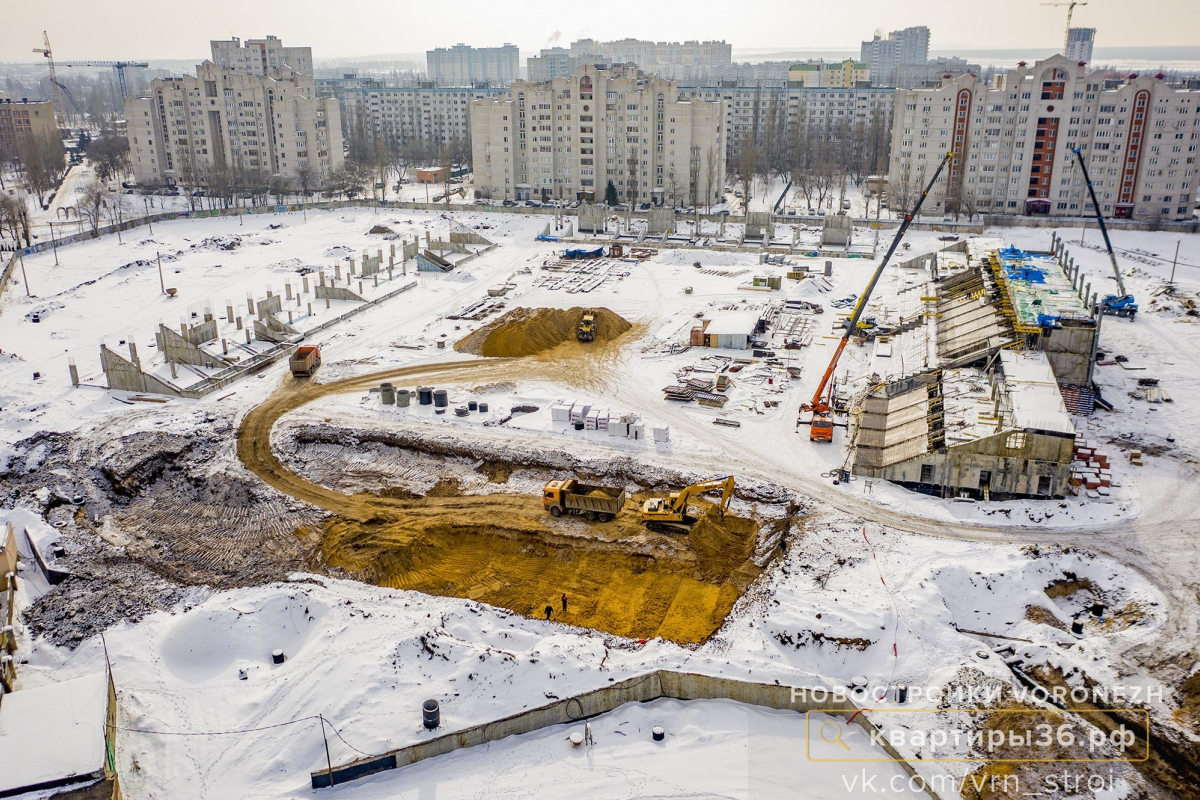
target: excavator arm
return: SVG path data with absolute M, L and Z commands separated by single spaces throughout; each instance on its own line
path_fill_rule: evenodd
M 686 487 L 677 494 L 672 496 L 671 507 L 673 512 L 682 515 L 686 513 L 688 505 L 692 497 L 719 489 L 723 491 L 719 508 L 720 512 L 723 516 L 728 507 L 733 495 L 735 487 L 735 481 L 733 475 L 722 479 L 717 479 L 696 483 Z

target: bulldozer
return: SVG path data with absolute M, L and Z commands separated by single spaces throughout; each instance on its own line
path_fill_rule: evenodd
M 594 310 L 587 310 L 583 315 L 580 321 L 577 333 L 578 340 L 582 342 L 590 342 L 594 340 L 596 328 L 595 315 Z
M 720 515 L 724 516 L 734 493 L 735 483 L 733 476 L 710 480 L 692 484 L 677 492 L 673 492 L 666 498 L 653 498 L 645 500 L 641 508 L 643 522 L 652 530 L 670 533 L 688 533 L 697 519 L 688 515 L 688 504 L 692 497 L 711 491 L 722 490 L 721 501 L 718 507 Z

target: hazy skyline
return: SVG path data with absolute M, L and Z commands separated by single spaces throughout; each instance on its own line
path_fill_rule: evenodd
M 32 48 L 41 46 L 42 30 L 48 30 L 56 59 L 203 59 L 213 38 L 278 36 L 288 44 L 311 46 L 316 59 L 417 52 L 461 42 L 476 46 L 495 46 L 509 41 L 527 52 L 581 38 L 612 39 L 629 37 L 655 40 L 724 39 L 738 49 L 855 49 L 876 30 L 887 31 L 913 25 L 928 25 L 932 31 L 931 48 L 1051 48 L 1062 44 L 1066 7 L 1042 7 L 1039 0 L 999 3 L 970 0 L 903 3 L 867 0 L 831 7 L 829 3 L 744 0 L 731 4 L 714 2 L 653 4 L 620 0 L 602 6 L 533 0 L 510 4 L 476 0 L 412 6 L 377 0 L 345 0 L 335 3 L 298 0 L 285 4 L 209 0 L 201 6 L 125 0 L 104 4 L 74 0 L 15 6 L 10 0 L 1 16 L 7 33 L 0 41 L 0 61 L 35 62 Z M 1200 5 L 1193 0 L 1162 0 L 1146 7 L 1109 0 L 1091 0 L 1075 9 L 1073 25 L 1097 28 L 1098 47 L 1200 44 Z

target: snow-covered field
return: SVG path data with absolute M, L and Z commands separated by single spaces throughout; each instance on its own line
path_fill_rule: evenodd
M 1169 273 L 1177 235 L 1116 232 L 1129 285 L 1143 307 L 1136 321 L 1105 318 L 1100 349 L 1144 369 L 1098 366 L 1095 378 L 1117 411 L 1075 420 L 1090 439 L 1107 443 L 1116 482 L 1110 503 L 1085 499 L 956 504 L 865 479 L 834 484 L 828 475 L 847 458 L 843 442 L 818 446 L 796 431 L 797 408 L 813 391 L 831 354 L 837 313 L 828 302 L 860 292 L 875 262 L 835 260 L 829 292 L 800 295 L 793 281 L 771 294 L 745 288 L 752 276 L 784 273 L 751 254 L 664 250 L 647 262 L 615 262 L 606 281 L 586 294 L 556 289 L 542 268 L 557 246 L 533 241 L 548 217 L 456 213 L 452 221 L 500 243 L 500 247 L 446 276 L 417 275 L 417 288 L 317 335 L 324 348 L 323 382 L 389 368 L 467 358 L 450 344 L 486 322 L 446 318 L 507 283 L 506 307 L 605 307 L 640 325 L 639 337 L 600 372 L 531 375 L 484 388 L 465 380 L 449 383 L 452 407 L 469 398 L 489 402 L 495 415 L 458 417 L 383 406 L 372 393 L 333 395 L 297 413 L 296 418 L 449 432 L 480 441 L 642 459 L 648 463 L 767 480 L 797 491 L 813 504 L 803 531 L 742 599 L 715 637 L 693 650 L 657 640 L 642 645 L 583 629 L 531 620 L 479 604 L 303 574 L 281 583 L 220 591 L 191 587 L 176 607 L 112 628 L 105 636 L 120 699 L 119 769 L 126 798 L 309 797 L 308 773 L 326 762 L 317 713 L 333 723 L 344 739 L 329 739 L 334 763 L 420 741 L 420 701 L 439 699 L 446 731 L 471 726 L 660 667 L 797 685 L 844 686 L 859 675 L 878 687 L 901 683 L 934 691 L 963 682 L 1014 684 L 1007 660 L 1056 668 L 1071 680 L 1176 685 L 1194 669 L 1198 517 L 1194 455 L 1200 442 L 1200 330 L 1188 309 L 1200 287 L 1200 237 L 1183 237 L 1174 297 L 1156 294 Z M 282 363 L 200 401 L 137 404 L 103 388 L 97 348 L 132 338 L 148 359 L 158 322 L 174 326 L 211 306 L 226 336 L 225 308 L 300 281 L 300 271 L 390 244 L 367 230 L 380 223 L 404 237 L 445 234 L 452 222 L 437 212 L 343 210 L 173 222 L 59 250 L 25 260 L 28 288 L 18 272 L 0 307 L 0 470 L 24 471 L 36 462 L 18 444 L 39 431 L 128 431 L 204 423 L 205 412 L 237 420 L 272 393 L 287 373 Z M 846 770 L 804 762 L 802 716 L 713 702 L 624 707 L 592 722 L 596 747 L 573 750 L 559 727 L 443 758 L 334 790 L 349 797 L 847 797 Z M 803 349 L 777 351 L 800 375 L 747 367 L 723 410 L 667 403 L 660 391 L 710 352 L 680 349 L 697 317 L 734 313 L 792 294 L 825 305 Z M 72 652 L 30 637 L 22 625 L 21 685 L 34 686 L 88 674 L 103 665 L 102 643 L 94 637 Z M 648 426 L 669 427 L 669 442 L 629 441 L 555 424 L 549 404 L 566 398 L 640 415 Z M 896 340 L 893 356 L 849 348 L 838 372 L 845 384 L 919 370 L 930 348 L 919 329 Z M 912 276 L 893 267 L 881 282 L 873 312 L 901 315 Z M 7 503 L 0 514 L 48 546 L 57 534 L 34 507 Z M 1106 254 L 1074 243 L 1071 251 L 1102 295 L 1113 288 Z M 1051 231 L 1019 228 L 988 232 L 1024 249 L 1048 249 Z M 1154 405 L 1133 395 L 1140 377 L 1157 377 L 1173 401 Z M 1108 605 L 1105 621 L 1089 618 L 1082 639 L 1068 629 L 1096 596 Z M 503 427 L 481 423 L 523 403 L 540 409 Z M 907 257 L 939 248 L 936 234 L 915 232 Z M 966 775 L 969 764 L 922 764 L 922 774 Z M 1157 720 L 1168 720 L 1176 702 L 1170 691 L 1150 707 Z M 1145 466 L 1132 467 L 1119 451 L 1138 447 L 1146 453 Z M 166 281 L 181 296 L 167 300 L 159 292 L 158 252 Z M 937 723 L 913 713 L 893 723 L 915 729 Z M 68 360 L 75 359 L 85 386 L 71 387 Z M 666 745 L 650 742 L 651 725 L 667 727 Z M 228 452 L 218 468 L 245 473 Z M 254 730 L 220 737 L 166 734 Z M 738 420 L 740 429 L 712 425 L 716 416 Z M 289 658 L 276 667 L 268 655 L 278 646 Z M 30 579 L 24 605 L 45 587 Z

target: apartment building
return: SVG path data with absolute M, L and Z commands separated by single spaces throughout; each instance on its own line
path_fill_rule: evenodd
M 547 81 L 560 77 L 570 77 L 578 66 L 578 59 L 572 55 L 569 49 L 562 47 L 553 47 L 540 50 L 539 55 L 527 58 L 526 80 L 530 82 L 540 82 Z
M 244 44 L 236 37 L 226 40 L 214 40 L 210 42 L 211 60 L 218 66 L 242 74 L 263 77 L 280 77 L 295 73 L 313 77 L 313 61 L 310 47 L 285 47 L 280 39 L 274 36 L 268 36 L 263 39 L 249 39 Z
M 25 142 L 35 140 L 42 135 L 54 138 L 58 136 L 53 105 L 50 101 L 40 101 L 0 99 L 0 154 L 18 154 Z
M 427 78 L 438 86 L 473 86 L 479 84 L 506 85 L 519 78 L 519 47 L 507 43 L 500 47 L 482 48 L 471 47 L 461 43 L 449 48 L 438 48 L 427 51 Z
M 823 59 L 794 64 L 790 67 L 788 78 L 789 84 L 809 88 L 851 88 L 870 83 L 869 66 L 864 62 L 847 59 L 841 62 L 826 63 Z
M 583 39 L 571 43 L 569 53 L 569 69 L 588 64 L 618 64 L 633 63 L 646 72 L 652 72 L 660 77 L 677 81 L 711 81 L 724 77 L 732 63 L 732 45 L 723 41 L 654 42 L 646 40 L 628 39 L 602 42 L 591 39 Z
M 720 200 L 725 174 L 725 131 L 723 102 L 681 97 L 676 84 L 627 66 L 598 67 L 582 65 L 573 76 L 540 83 L 516 81 L 502 97 L 471 101 L 472 153 L 477 196 L 499 199 L 603 200 L 610 181 L 621 200 L 636 203 L 697 205 Z
M 346 120 L 350 130 L 364 129 L 371 138 L 384 140 L 389 146 L 396 147 L 415 142 L 425 143 L 438 150 L 448 146 L 453 150 L 469 151 L 472 101 L 499 97 L 505 91 L 500 88 L 436 87 L 430 81 L 419 87 L 380 87 L 348 90 L 344 95 Z
M 879 138 L 884 149 L 889 142 L 896 89 L 880 87 L 830 88 L 794 86 L 722 86 L 680 88 L 680 95 L 710 102 L 723 101 L 725 117 L 727 159 L 734 160 L 745 142 L 762 145 L 768 137 L 788 135 L 799 125 L 805 125 L 836 144 L 845 135 L 867 135 Z
M 1096 28 L 1079 28 L 1073 27 L 1068 29 L 1066 45 L 1066 58 L 1091 64 L 1093 53 Z
M 1119 82 L 1061 55 L 1001 74 L 990 87 L 972 74 L 946 79 L 938 89 L 897 90 L 889 178 L 892 194 L 909 194 L 927 178 L 945 152 L 952 149 L 959 155 L 926 201 L 928 213 L 977 210 L 982 213 L 1081 217 L 1093 214 L 1085 182 L 1071 149 L 1082 148 L 1105 217 L 1153 220 L 1188 220 L 1195 204 L 1197 146 L 1200 141 L 1200 92 L 1172 88 L 1159 76 L 1130 74 Z
M 923 64 L 928 61 L 929 55 L 930 29 L 925 26 L 915 26 L 904 29 L 890 32 L 886 38 L 876 33 L 872 40 L 862 42 L 860 48 L 860 60 L 867 64 L 877 84 L 887 86 L 893 85 L 895 69 L 900 65 Z
M 126 130 L 135 180 L 142 186 L 168 185 L 207 186 L 215 176 L 238 173 L 277 176 L 316 187 L 344 163 L 340 115 L 336 98 L 317 99 L 311 72 L 294 71 L 282 60 L 286 51 L 304 51 L 308 48 L 280 48 L 274 57 L 267 54 L 264 69 L 271 74 L 260 74 L 259 67 L 247 62 L 238 66 L 229 42 L 213 42 L 214 55 L 236 66 L 223 66 L 210 59 L 197 66 L 195 75 L 153 81 L 148 94 L 125 99 Z M 249 62 L 259 59 L 251 48 Z

